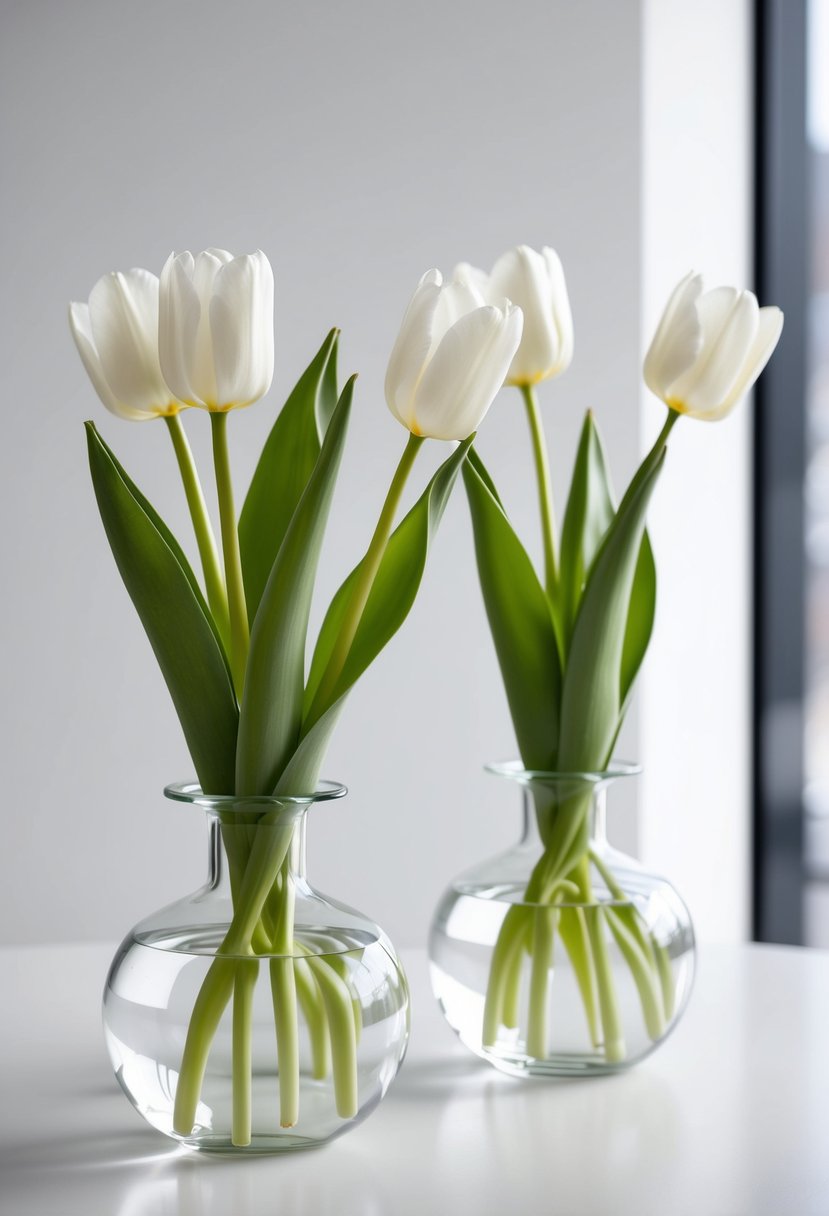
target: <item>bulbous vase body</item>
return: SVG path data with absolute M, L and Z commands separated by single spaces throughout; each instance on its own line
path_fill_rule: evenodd
M 208 812 L 210 873 L 203 888 L 140 922 L 125 938 L 113 961 L 105 986 L 103 1012 L 107 1047 L 119 1084 L 140 1114 L 157 1130 L 196 1149 L 239 1153 L 274 1152 L 320 1145 L 359 1123 L 377 1106 L 397 1073 L 405 1053 L 409 1030 L 409 995 L 405 975 L 389 939 L 372 920 L 312 889 L 305 875 L 305 812 L 313 802 L 342 795 L 345 788 L 327 784 L 311 799 L 205 798 L 196 786 L 168 786 L 167 796 L 201 805 Z
M 523 832 L 516 846 L 458 876 L 443 895 L 432 922 L 429 946 L 432 987 L 447 1020 L 467 1047 L 502 1071 L 518 1076 L 579 1075 L 613 1072 L 639 1062 L 665 1040 L 682 1015 L 691 990 L 695 963 L 694 933 L 688 910 L 670 883 L 610 846 L 605 833 L 605 803 L 609 784 L 638 771 L 630 765 L 595 774 L 528 773 L 515 763 L 491 766 L 491 770 L 520 784 L 523 800 Z

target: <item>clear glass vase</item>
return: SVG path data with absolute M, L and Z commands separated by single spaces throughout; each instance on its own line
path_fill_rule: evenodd
M 606 833 L 606 795 L 611 782 L 637 774 L 637 767 L 621 764 L 606 772 L 575 774 L 527 772 L 516 762 L 489 766 L 489 771 L 518 783 L 523 792 L 523 833 L 516 847 L 467 871 L 453 882 L 438 905 L 430 932 L 431 985 L 447 1019 L 465 1045 L 500 1070 L 515 1075 L 583 1075 L 618 1071 L 644 1058 L 666 1038 L 681 1016 L 690 995 L 695 965 L 694 933 L 688 910 L 672 886 L 608 844 Z
M 103 1012 L 106 1041 L 118 1081 L 140 1114 L 159 1131 L 196 1149 L 224 1152 L 276 1152 L 320 1145 L 360 1122 L 382 1099 L 403 1061 L 409 1033 L 409 994 L 404 971 L 386 934 L 365 916 L 315 891 L 307 882 L 305 868 L 305 814 L 312 804 L 345 795 L 345 787 L 325 782 L 314 796 L 302 798 L 206 797 L 195 784 L 172 785 L 164 791 L 168 798 L 201 806 L 207 813 L 209 832 L 208 882 L 194 893 L 141 921 L 124 940 L 114 959 L 105 986 Z

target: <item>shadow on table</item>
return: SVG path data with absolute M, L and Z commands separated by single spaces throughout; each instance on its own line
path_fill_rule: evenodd
M 197 1154 L 174 1143 L 149 1127 L 112 1131 L 103 1130 L 106 1109 L 84 1128 L 43 1128 L 39 1140 L 9 1140 L 0 1158 L 0 1212 L 38 1216 L 98 1216 L 240 1216 L 368 1216 L 385 1216 L 393 1207 L 379 1178 L 371 1152 L 363 1144 L 341 1139 L 320 1150 L 269 1157 L 230 1157 Z
M 58 1133 L 51 1130 L 36 1142 L 8 1142 L 0 1155 L 0 1173 L 6 1178 L 12 1173 L 55 1171 L 63 1172 L 120 1169 L 136 1164 L 159 1160 L 177 1154 L 179 1150 L 177 1145 L 167 1142 L 150 1128 L 139 1127 L 130 1132 L 85 1131 L 80 1134 L 72 1129 Z

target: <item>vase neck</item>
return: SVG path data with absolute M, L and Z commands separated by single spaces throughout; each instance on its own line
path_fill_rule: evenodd
M 606 843 L 606 786 L 602 782 L 585 785 L 578 795 L 574 793 L 572 786 L 567 787 L 566 796 L 559 800 L 548 785 L 526 785 L 523 790 L 523 825 L 521 839 L 523 845 L 541 850 L 545 849 L 545 836 L 549 827 L 551 810 L 558 802 L 564 813 L 576 813 L 589 801 L 587 818 L 590 841 L 600 845 Z
M 247 824 L 238 816 L 229 817 L 213 813 L 208 813 L 208 885 L 211 890 L 232 889 L 234 875 L 243 874 L 248 857 L 277 833 L 290 832 L 290 841 L 282 866 L 293 881 L 305 882 L 306 876 L 306 831 L 307 815 L 305 810 L 278 824 L 262 820 Z

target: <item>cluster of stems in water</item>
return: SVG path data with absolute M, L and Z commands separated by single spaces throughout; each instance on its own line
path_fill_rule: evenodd
M 223 815 L 222 837 L 229 864 L 234 912 L 232 922 L 198 994 L 189 1025 L 175 1094 L 174 1131 L 185 1138 L 193 1133 L 210 1049 L 227 1006 L 232 1002 L 232 1143 L 243 1146 L 251 1142 L 253 996 L 262 958 L 268 958 L 279 1072 L 280 1122 L 284 1128 L 294 1127 L 299 1117 L 299 1012 L 307 1024 L 315 1080 L 332 1075 L 337 1113 L 345 1120 L 354 1116 L 358 1109 L 357 1046 L 361 1028 L 360 1009 L 350 990 L 343 955 L 316 955 L 294 937 L 294 871 L 292 857 L 296 825 L 289 813 L 276 810 L 264 815 L 237 811 Z M 213 452 L 220 514 L 223 563 L 222 569 L 193 458 L 178 418 L 168 420 L 179 465 L 202 561 L 209 605 L 229 658 L 237 699 L 242 700 L 250 639 L 227 441 L 227 414 L 212 414 Z M 335 692 L 387 545 L 405 485 L 423 438 L 410 435 L 349 598 L 333 652 L 302 727 L 310 729 L 336 696 Z
M 495 1046 L 501 1027 L 514 1031 L 519 1025 L 519 1001 L 526 958 L 529 969 L 529 996 L 524 1037 L 526 1055 L 541 1061 L 555 1053 L 550 1041 L 550 979 L 554 972 L 556 936 L 568 954 L 583 1004 L 590 1041 L 609 1064 L 624 1061 L 626 1049 L 609 950 L 610 939 L 614 940 L 636 986 L 648 1035 L 654 1041 L 661 1038 L 674 1013 L 674 984 L 668 952 L 654 937 L 597 852 L 589 845 L 588 822 L 593 791 L 565 798 L 557 807 L 549 796 L 536 799 L 540 833 L 548 842 L 529 880 L 522 903 L 511 906 L 503 920 L 493 952 L 483 1014 L 482 1046 Z M 598 901 L 592 890 L 594 870 L 607 890 L 607 899 Z
M 317 1081 L 332 1075 L 337 1114 L 344 1119 L 353 1118 L 358 1108 L 357 1048 L 361 1027 L 360 1007 L 349 986 L 345 955 L 315 953 L 296 938 L 294 928 L 295 885 L 300 828 L 295 814 L 287 808 L 257 815 L 238 811 L 222 814 L 221 835 L 229 865 L 234 911 L 232 922 L 200 989 L 190 1020 L 176 1089 L 173 1126 L 176 1133 L 187 1138 L 193 1133 L 210 1049 L 227 1006 L 232 1001 L 232 1143 L 243 1147 L 251 1142 L 253 994 L 262 963 L 267 962 L 273 1005 L 281 1126 L 288 1129 L 299 1121 L 300 1081 L 299 1016 L 306 1022 L 311 1050 L 311 1071 Z

